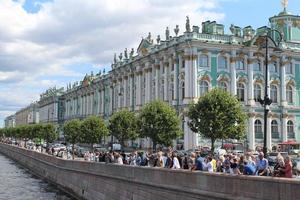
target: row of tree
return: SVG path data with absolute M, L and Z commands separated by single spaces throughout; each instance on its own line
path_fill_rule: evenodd
M 82 143 L 92 144 L 100 142 L 102 138 L 111 135 L 117 139 L 123 148 L 126 140 L 133 140 L 137 138 L 150 138 L 153 143 L 153 149 L 155 149 L 157 144 L 168 146 L 172 145 L 172 141 L 182 135 L 182 131 L 180 125 L 180 120 L 175 109 L 164 102 L 157 100 L 149 103 L 142 107 L 138 114 L 126 110 L 122 110 L 113 114 L 110 118 L 108 124 L 100 117 L 91 116 L 83 120 L 74 119 L 66 122 L 63 127 L 63 131 L 65 136 L 65 140 L 71 144 Z M 245 137 L 245 125 L 246 115 L 236 97 L 223 90 L 218 89 L 214 89 L 200 97 L 196 104 L 191 104 L 188 110 L 185 114 L 189 117 L 188 125 L 193 132 L 201 134 L 202 136 L 211 140 L 212 152 L 214 148 L 214 144 L 217 139 L 241 139 Z M 57 136 L 52 125 L 48 124 L 44 125 L 39 124 L 28 126 L 21 126 L 14 128 L 0 129 L 0 134 L 10 137 L 25 138 L 42 138 L 48 141 L 54 140 Z
M 167 104 L 161 101 L 153 101 L 153 102 L 146 104 L 137 115 L 133 112 L 127 110 L 123 110 L 116 112 L 111 116 L 107 126 L 102 118 L 94 116 L 91 116 L 82 121 L 75 119 L 69 121 L 65 123 L 63 128 L 65 136 L 65 140 L 73 145 L 82 142 L 91 144 L 98 143 L 106 136 L 111 135 L 115 137 L 124 148 L 125 142 L 129 140 L 134 140 L 139 137 L 142 138 L 150 137 L 153 143 L 153 149 L 156 149 L 157 144 L 168 146 L 172 145 L 172 141 L 182 135 L 182 132 L 180 126 L 180 121 L 176 113 L 175 109 L 171 107 Z
M 19 139 L 24 139 L 25 141 L 25 145 L 28 140 L 32 140 L 34 139 L 41 140 L 45 140 L 48 144 L 56 139 L 57 139 L 58 135 L 53 124 L 33 124 L 31 125 L 22 125 L 15 127 L 4 128 L 0 129 L 0 136 L 9 137 Z

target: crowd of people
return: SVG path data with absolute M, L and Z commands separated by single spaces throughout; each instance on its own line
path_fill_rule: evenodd
M 148 167 L 179 169 L 195 171 L 206 171 L 212 173 L 216 172 L 240 175 L 265 176 L 292 178 L 296 178 L 300 179 L 300 163 L 296 166 L 296 171 L 293 175 L 293 168 L 290 156 L 284 157 L 278 153 L 275 166 L 269 166 L 269 162 L 264 156 L 263 152 L 261 152 L 256 156 L 249 152 L 244 155 L 237 155 L 231 154 L 215 156 L 213 155 L 205 155 L 200 152 L 194 152 L 189 155 L 185 154 L 181 155 L 175 152 L 164 152 L 160 151 L 156 153 L 151 153 L 140 151 L 141 152 L 135 151 L 129 154 L 122 152 L 97 152 L 93 153 L 87 152 L 84 157 L 86 161 L 93 161 L 98 162 L 113 163 L 121 165 L 128 165 Z

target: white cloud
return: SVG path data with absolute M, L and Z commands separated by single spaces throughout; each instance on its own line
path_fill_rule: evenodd
M 192 25 L 200 25 L 205 20 L 216 20 L 222 22 L 225 14 L 213 11 L 218 5 L 218 0 L 126 0 L 89 0 L 73 0 L 55 1 L 41 4 L 41 10 L 34 14 L 26 12 L 22 7 L 24 1 L 18 1 L 0 0 L 0 83 L 5 85 L 7 90 L 1 90 L 0 101 L 0 114 L 5 106 L 7 98 L 13 98 L 10 104 L 15 103 L 19 105 L 27 104 L 39 95 L 36 94 L 52 84 L 59 84 L 61 79 L 57 80 L 48 79 L 47 76 L 66 76 L 65 80 L 79 79 L 84 71 L 88 72 L 94 69 L 109 65 L 113 57 L 114 52 L 120 52 L 127 48 L 136 48 L 141 38 L 147 36 L 150 31 L 154 39 L 158 33 L 164 38 L 165 27 L 169 26 L 171 33 L 176 24 L 180 24 L 180 33 L 184 31 L 186 14 L 190 17 Z M 80 63 L 90 63 L 92 68 L 76 71 L 68 66 Z M 19 95 L 13 95 L 17 90 Z M 41 81 L 42 76 L 45 80 Z

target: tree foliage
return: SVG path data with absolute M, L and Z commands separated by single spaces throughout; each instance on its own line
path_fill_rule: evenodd
M 82 141 L 81 123 L 81 121 L 77 119 L 73 119 L 65 123 L 63 127 L 63 131 L 65 136 L 65 140 L 71 144 L 72 144 L 72 148 L 73 158 L 74 160 L 74 145 Z
M 218 139 L 240 139 L 244 137 L 245 133 L 245 125 L 246 115 L 242 108 L 242 107 L 238 100 L 233 96 L 227 92 L 219 89 L 214 89 L 203 96 L 199 98 L 199 100 L 196 104 L 192 104 L 189 109 L 188 115 L 190 119 L 189 126 L 193 132 L 200 133 L 203 137 L 211 139 L 212 147 L 212 152 L 214 149 L 214 142 Z
M 137 138 L 138 137 L 137 124 L 137 119 L 134 113 L 127 110 L 123 110 L 118 112 L 117 112 L 112 115 L 109 120 L 109 127 L 110 134 L 114 136 L 119 141 L 123 148 L 126 140 L 133 140 Z
M 102 118 L 94 116 L 91 116 L 87 118 L 81 123 L 82 141 L 85 143 L 93 145 L 95 143 L 99 143 L 102 138 L 108 135 L 109 132 L 107 126 L 106 126 L 104 121 Z
M 180 122 L 179 118 L 176 113 L 175 109 L 170 106 L 164 102 L 157 100 L 149 103 L 143 106 L 138 117 L 138 126 L 141 136 L 151 138 L 153 142 L 153 148 L 156 149 L 156 144 L 159 144 L 167 146 L 172 146 L 172 140 L 177 138 L 181 136 L 182 132 L 180 126 Z

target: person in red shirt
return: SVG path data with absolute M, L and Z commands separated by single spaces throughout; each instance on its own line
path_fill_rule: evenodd
M 292 178 L 292 166 L 291 159 L 288 155 L 285 159 L 285 166 L 284 168 L 280 168 L 280 172 L 281 171 L 285 173 L 285 176 L 283 177 L 288 178 Z

